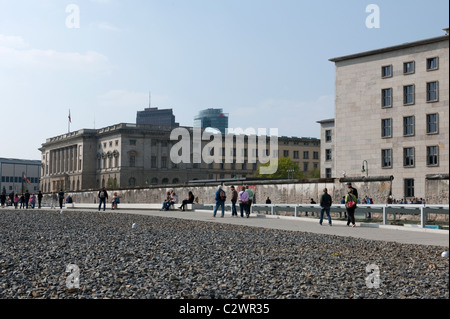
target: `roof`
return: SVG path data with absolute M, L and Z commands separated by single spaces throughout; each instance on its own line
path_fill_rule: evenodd
M 406 43 L 394 46 L 373 50 L 360 53 L 353 54 L 345 56 L 329 59 L 329 61 L 334 62 L 340 62 L 346 60 L 352 59 L 374 55 L 403 49 L 418 46 L 444 41 L 449 41 L 449 35 L 447 35 L 436 37 L 418 41 Z

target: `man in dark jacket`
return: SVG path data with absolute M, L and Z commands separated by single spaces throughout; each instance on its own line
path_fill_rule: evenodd
M 330 214 L 330 208 L 332 204 L 332 199 L 330 195 L 328 194 L 327 189 L 328 188 L 324 188 L 323 191 L 323 195 L 321 196 L 320 203 L 321 209 L 320 216 L 320 220 L 319 222 L 321 226 L 322 224 L 325 210 L 327 215 L 329 226 L 333 226 L 332 225 Z
M 104 186 L 100 192 L 99 190 L 98 197 L 100 200 L 98 208 L 98 211 L 100 211 L 102 203 L 103 203 L 103 211 L 105 211 L 106 207 L 106 202 L 108 198 L 108 194 L 105 188 Z

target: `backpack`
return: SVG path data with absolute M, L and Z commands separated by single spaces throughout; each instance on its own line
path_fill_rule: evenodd
M 219 194 L 220 194 L 220 200 L 225 201 L 226 197 L 226 195 L 224 191 L 222 189 Z
M 105 198 L 105 194 L 104 191 L 101 191 L 100 194 L 100 198 L 103 198 L 101 199 Z

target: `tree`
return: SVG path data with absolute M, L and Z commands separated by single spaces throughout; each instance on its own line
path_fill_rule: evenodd
M 257 177 L 264 178 L 274 178 L 285 179 L 290 178 L 299 179 L 304 178 L 304 174 L 300 169 L 297 163 L 292 161 L 289 157 L 278 158 L 278 167 L 277 171 L 273 174 L 264 175 L 260 173 L 260 167 L 266 167 L 270 165 L 270 163 L 267 163 L 260 166 L 257 171 Z

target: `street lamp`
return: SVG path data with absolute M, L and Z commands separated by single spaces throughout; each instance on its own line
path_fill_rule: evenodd
M 366 177 L 368 177 L 368 164 L 367 160 L 363 160 L 362 164 L 362 168 L 361 172 L 364 173 L 364 172 L 366 173 Z M 365 162 L 366 166 L 364 166 L 364 162 Z

